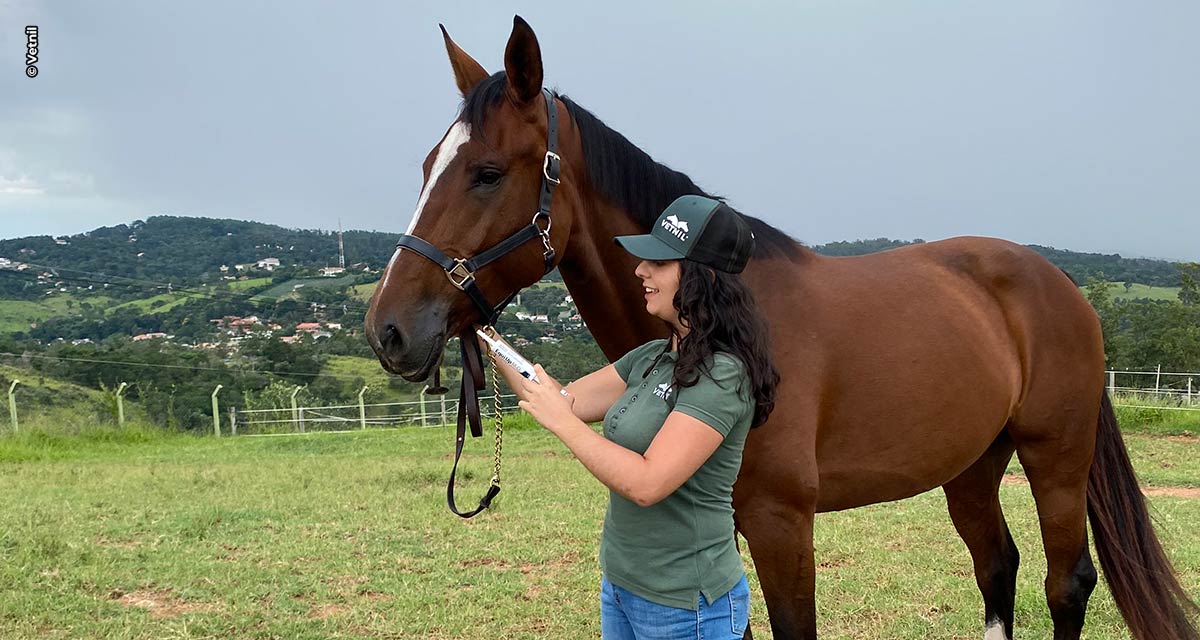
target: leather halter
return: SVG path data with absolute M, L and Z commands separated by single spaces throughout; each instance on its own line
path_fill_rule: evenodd
M 414 251 L 441 267 L 453 285 L 468 295 L 479 311 L 486 325 L 492 325 L 515 296 L 515 291 L 493 308 L 477 285 L 475 275 L 478 270 L 515 250 L 530 240 L 540 238 L 543 246 L 544 274 L 552 270 L 555 257 L 549 234 L 552 224 L 550 213 L 553 190 L 560 182 L 561 160 L 557 153 L 558 117 L 554 94 L 543 88 L 548 124 L 547 149 L 543 162 L 539 202 L 530 224 L 488 249 L 470 258 L 453 258 L 419 237 L 406 234 L 401 236 L 396 246 Z M 477 395 L 485 386 L 480 349 L 472 327 L 468 325 L 459 336 L 462 355 L 463 373 L 460 390 L 454 463 L 447 487 L 447 499 L 450 510 L 460 517 L 469 518 L 486 509 L 500 490 L 498 477 L 493 477 L 491 485 L 476 509 L 465 513 L 459 511 L 454 500 L 454 479 L 463 448 L 466 426 L 469 421 L 472 437 L 483 435 Z M 544 220 L 545 228 L 539 227 L 539 220 Z M 435 380 L 435 386 L 440 388 L 440 382 Z

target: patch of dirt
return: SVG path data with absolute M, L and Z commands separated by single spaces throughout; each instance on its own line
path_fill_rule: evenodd
M 1143 493 L 1148 496 L 1163 496 L 1194 499 L 1200 499 L 1200 487 L 1143 487 Z
M 149 610 L 150 616 L 156 618 L 171 618 L 190 613 L 215 611 L 219 607 L 212 603 L 190 603 L 182 601 L 175 596 L 171 588 L 155 590 L 140 590 L 127 593 L 119 589 L 114 590 L 109 594 L 110 598 L 125 606 L 136 607 Z
M 324 604 L 326 605 L 313 606 L 308 613 L 308 619 L 324 620 L 343 613 L 347 610 L 345 606 L 333 604 Z
M 1190 499 L 1200 499 L 1200 487 L 1170 486 L 1166 487 L 1148 486 L 1143 486 L 1142 491 L 1145 495 L 1153 497 L 1163 496 Z M 1028 480 L 1023 476 L 1012 474 L 1007 474 L 1002 477 L 1002 485 L 1029 485 Z
M 464 568 L 483 567 L 489 567 L 502 570 L 510 569 L 514 567 L 510 562 L 503 560 L 488 558 L 480 558 L 460 562 L 459 566 Z
M 95 541 L 94 545 L 104 548 L 117 548 L 127 550 L 134 549 L 140 546 L 141 542 L 134 540 L 112 540 L 104 537 L 100 537 Z

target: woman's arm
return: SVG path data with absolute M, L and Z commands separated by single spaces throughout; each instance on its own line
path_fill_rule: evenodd
M 538 365 L 534 365 L 543 384 L 539 384 L 520 379 L 523 400 L 518 404 L 558 437 L 597 479 L 614 491 L 641 506 L 652 505 L 671 494 L 705 462 L 720 445 L 724 438 L 722 434 L 699 419 L 679 412 L 672 412 L 643 455 L 608 440 L 590 428 L 574 414 L 568 400 L 558 393 L 559 385 Z
M 587 423 L 602 421 L 607 412 L 625 391 L 626 383 L 616 371 L 614 366 L 610 364 L 569 384 L 565 388 L 575 399 L 572 410 L 580 420 Z

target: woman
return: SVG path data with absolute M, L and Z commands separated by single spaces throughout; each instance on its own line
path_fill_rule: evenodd
M 735 542 L 731 495 L 748 429 L 763 423 L 772 410 L 779 376 L 771 361 L 767 328 L 749 290 L 739 276 L 753 250 L 753 235 L 739 215 L 719 201 L 697 196 L 682 196 L 664 210 L 649 234 L 614 239 L 641 261 L 635 271 L 646 289 L 646 310 L 666 323 L 672 336 L 642 345 L 604 368 L 563 387 L 535 364 L 540 384 L 526 380 L 509 367 L 500 366 L 502 374 L 521 399 L 518 405 L 553 432 L 611 493 L 599 550 L 602 569 L 601 626 L 604 640 L 647 638 L 741 638 L 748 622 L 749 589 Z M 586 424 L 604 419 L 603 437 Z

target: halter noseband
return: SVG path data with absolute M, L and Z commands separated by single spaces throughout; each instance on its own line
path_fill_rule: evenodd
M 483 267 L 506 255 L 530 240 L 540 238 L 543 244 L 544 274 L 551 270 L 556 253 L 550 243 L 550 231 L 552 224 L 550 213 L 553 190 L 560 182 L 561 160 L 557 152 L 558 116 L 553 93 L 543 88 L 548 120 L 547 150 L 543 162 L 539 202 L 530 224 L 488 249 L 471 258 L 453 258 L 419 237 L 407 234 L 401 236 L 396 246 L 414 251 L 441 267 L 452 284 L 470 297 L 483 317 L 485 326 L 493 324 L 516 294 L 511 294 L 497 306 L 492 307 L 476 284 L 475 273 Z M 539 220 L 545 220 L 545 228 L 539 227 Z
M 530 240 L 540 238 L 543 246 L 544 274 L 552 269 L 555 253 L 550 242 L 551 217 L 550 212 L 553 190 L 560 182 L 561 159 L 557 152 L 558 116 L 553 93 L 543 88 L 548 120 L 547 150 L 543 161 L 541 186 L 538 207 L 529 225 L 472 258 L 453 258 L 419 237 L 407 234 L 401 236 L 396 247 L 409 249 L 442 267 L 450 282 L 469 296 L 483 317 L 485 325 L 492 325 L 515 296 L 516 291 L 493 308 L 476 283 L 475 274 L 478 270 L 513 251 Z M 457 421 L 454 465 L 447 486 L 447 500 L 450 510 L 460 517 L 469 518 L 486 509 L 500 490 L 498 474 L 499 464 L 497 456 L 497 476 L 493 476 L 490 487 L 475 509 L 464 513 L 457 509 L 454 498 L 454 479 L 463 448 L 467 423 L 474 438 L 482 436 L 482 424 L 478 403 L 478 392 L 484 388 L 481 352 L 472 327 L 468 325 L 459 336 L 463 365 Z M 440 368 L 435 373 L 435 386 L 440 388 Z M 538 225 L 540 219 L 545 221 L 545 229 Z

